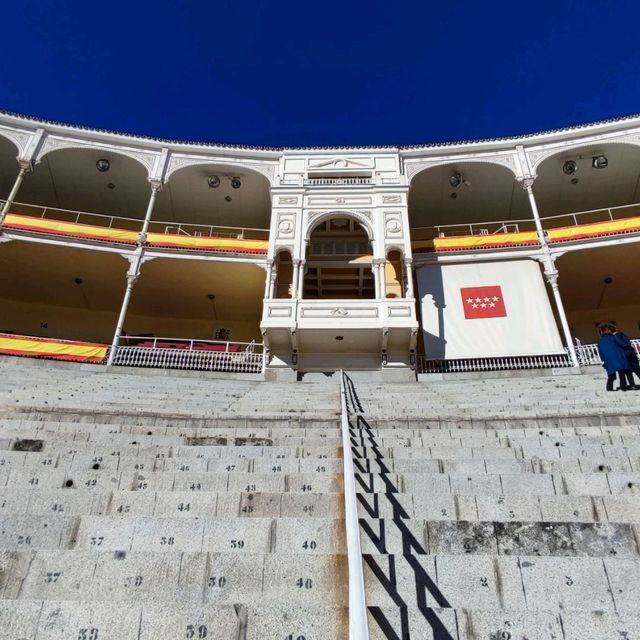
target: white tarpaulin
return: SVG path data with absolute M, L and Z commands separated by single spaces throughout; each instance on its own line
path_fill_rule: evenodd
M 563 352 L 563 347 L 549 301 L 538 263 L 531 260 L 514 260 L 479 264 L 429 265 L 417 269 L 417 280 L 421 305 L 426 358 L 442 359 L 547 354 Z

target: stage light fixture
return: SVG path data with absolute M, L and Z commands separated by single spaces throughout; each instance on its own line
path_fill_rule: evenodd
M 231 187 L 234 189 L 239 189 L 241 186 L 241 181 L 239 177 L 235 177 L 231 178 Z
M 219 176 L 215 175 L 212 175 L 207 178 L 207 183 L 210 189 L 214 189 L 219 187 L 221 183 Z
M 449 185 L 450 183 L 451 187 L 456 188 L 460 186 L 462 184 L 463 180 L 462 175 L 458 172 L 455 173 L 450 176 L 449 181 Z
M 563 172 L 567 175 L 571 175 L 575 174 L 577 169 L 577 165 L 575 161 L 571 160 L 567 160 L 563 165 L 562 168 Z
M 605 169 L 608 165 L 608 158 L 603 155 L 597 155 L 592 158 L 592 167 L 596 169 Z
M 109 171 L 110 167 L 110 163 L 109 160 L 105 159 L 99 159 L 96 163 L 96 167 L 99 172 L 104 172 L 102 173 Z

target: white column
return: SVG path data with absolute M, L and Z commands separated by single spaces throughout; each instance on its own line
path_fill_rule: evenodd
M 123 329 L 133 288 L 138 279 L 144 251 L 144 249 L 140 244 L 136 249 L 135 253 L 131 260 L 131 264 L 126 276 L 127 281 L 127 285 L 111 346 L 107 363 L 107 366 L 112 366 Z
M 560 294 L 558 284 L 558 272 L 556 268 L 554 259 L 550 251 L 546 234 L 543 228 L 532 187 L 534 182 L 534 178 L 529 177 L 522 180 L 522 185 L 527 193 L 538 235 L 542 253 L 542 260 L 546 279 L 552 290 L 556 307 L 561 324 L 565 340 L 573 367 L 578 367 L 579 364 L 573 341 L 569 327 L 564 306 Z
M 406 284 L 405 297 L 409 299 L 414 299 L 414 287 L 412 269 L 412 258 L 407 258 L 404 260 L 406 279 Z
M 299 273 L 301 266 L 301 259 L 293 259 L 293 267 L 291 287 L 291 298 L 296 299 L 300 290 L 299 285 Z
M 17 195 L 19 189 L 26 174 L 31 170 L 27 165 L 21 165 L 18 175 L 8 196 L 0 212 L 0 226 L 2 225 Z
M 123 329 L 133 288 L 138 279 L 144 254 L 144 244 L 146 241 L 148 228 L 155 204 L 157 196 L 162 187 L 161 181 L 153 181 L 151 184 L 151 193 L 142 227 L 137 240 L 138 245 L 134 255 L 131 260 L 131 266 L 127 273 L 127 285 L 114 335 L 111 346 L 107 366 L 112 366 Z
M 266 273 L 265 290 L 264 295 L 265 299 L 269 299 L 271 296 L 271 279 L 273 268 L 273 260 L 268 260 L 267 263 Z
M 146 242 L 148 229 L 158 193 L 162 190 L 162 184 L 159 182 L 153 182 L 151 186 L 151 194 L 143 222 L 143 225 L 138 237 L 138 243 L 143 244 Z
M 378 287 L 377 295 L 379 299 L 386 299 L 386 259 L 377 259 L 376 265 L 378 272 Z
M 276 296 L 276 287 L 278 274 L 277 271 L 277 266 L 278 265 L 274 264 L 271 269 L 269 287 L 269 293 L 268 298 L 273 300 Z
M 297 278 L 298 276 L 297 293 L 297 298 L 302 300 L 304 289 L 304 280 L 306 260 L 300 258 L 299 263 Z

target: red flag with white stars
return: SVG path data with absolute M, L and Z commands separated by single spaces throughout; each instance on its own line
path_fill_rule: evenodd
M 494 286 L 470 287 L 462 287 L 460 290 L 466 319 L 480 319 L 506 317 L 507 314 L 502 293 L 501 286 Z

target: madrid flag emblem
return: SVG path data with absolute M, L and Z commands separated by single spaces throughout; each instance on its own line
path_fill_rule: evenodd
M 506 317 L 507 314 L 501 287 L 497 285 L 493 286 L 469 287 L 462 287 L 460 290 L 463 305 L 464 313 L 466 319 L 480 319 Z

